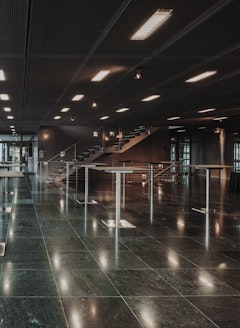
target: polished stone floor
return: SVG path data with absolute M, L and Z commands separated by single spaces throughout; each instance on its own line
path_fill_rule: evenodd
M 81 193 L 77 195 L 72 192 L 67 193 L 46 183 L 39 184 L 38 180 L 31 174 L 22 178 L 1 179 L 0 242 L 6 243 L 5 256 L 0 257 L 1 272 L 0 295 L 0 327 L 9 328 L 35 327 L 104 328 L 165 328 L 193 327 L 199 328 L 222 327 L 240 327 L 240 194 L 228 192 L 227 183 L 220 184 L 217 178 L 211 180 L 210 204 L 211 212 L 207 215 L 191 210 L 205 206 L 205 178 L 193 178 L 183 184 L 163 184 L 154 189 L 154 195 L 151 200 L 148 188 L 137 185 L 128 184 L 122 207 L 122 216 L 137 227 L 130 229 L 116 229 L 108 228 L 102 223 L 102 219 L 115 219 L 115 198 L 114 186 L 96 182 L 90 186 L 90 193 L 99 204 L 85 206 L 76 204 L 76 198 L 83 197 Z

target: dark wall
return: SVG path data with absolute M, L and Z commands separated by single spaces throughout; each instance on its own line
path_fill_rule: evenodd
M 234 138 L 233 134 L 224 132 L 224 141 L 220 139 L 220 135 L 211 131 L 207 131 L 197 131 L 189 136 L 192 144 L 191 151 L 191 164 L 220 164 L 233 165 L 233 148 Z M 170 139 L 169 130 L 162 128 L 145 139 L 127 151 L 121 154 L 105 154 L 98 159 L 100 161 L 102 160 L 111 162 L 116 161 L 125 161 L 132 160 L 140 162 L 151 162 L 170 161 Z M 89 137 L 96 144 L 101 144 L 101 136 L 93 140 L 92 137 L 94 128 L 90 127 L 41 127 L 38 134 L 39 142 L 39 149 L 43 150 L 44 156 L 43 160 L 47 160 L 56 155 L 56 154 L 80 140 L 84 140 Z M 220 154 L 222 150 L 224 154 Z
M 44 158 L 40 160 L 48 160 L 62 151 L 80 140 L 85 140 L 91 136 L 94 130 L 93 128 L 83 126 L 75 127 L 67 127 L 61 126 L 63 127 L 40 127 L 38 133 L 39 151 L 43 150 Z
M 192 134 L 192 145 L 191 164 L 220 164 L 233 165 L 233 138 L 231 134 L 226 133 L 225 136 L 224 144 L 220 144 L 224 142 L 221 139 L 220 134 L 212 132 L 205 132 L 207 133 Z M 223 146 L 223 153 L 224 151 L 223 158 L 221 155 L 221 149 Z M 221 158 L 222 157 L 222 161 Z
M 112 162 L 117 161 L 126 161 L 131 160 L 139 162 L 152 162 L 165 161 L 169 161 L 170 147 L 169 134 L 168 130 L 161 129 L 148 137 L 127 151 L 121 154 L 114 154 L 104 155 L 100 158 L 103 160 Z
M 205 132 L 200 132 L 192 135 L 191 140 L 192 138 L 191 165 L 200 164 L 207 164 L 226 165 L 233 166 L 233 142 L 234 144 L 233 134 L 224 132 L 223 134 L 215 133 L 213 131 Z M 224 170 L 225 176 L 228 177 L 229 173 L 232 169 L 228 169 Z M 219 171 L 212 171 L 212 176 L 219 176 Z

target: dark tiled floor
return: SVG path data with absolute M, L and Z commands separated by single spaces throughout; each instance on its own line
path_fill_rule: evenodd
M 102 219 L 113 219 L 115 214 L 114 191 L 111 184 L 103 186 L 102 182 L 90 187 L 90 192 L 99 203 L 95 205 L 76 205 L 76 195 L 72 193 L 67 195 L 61 190 L 47 184 L 39 185 L 35 177 L 26 175 L 25 178 L 2 180 L 1 185 L 2 208 L 11 207 L 11 212 L 0 211 L 0 242 L 6 242 L 6 252 L 4 257 L 0 257 L 1 276 L 0 291 L 0 327 L 9 328 L 38 327 L 81 328 L 166 328 L 191 327 L 195 328 L 216 327 L 240 327 L 240 195 L 228 192 L 227 185 L 220 187 L 218 180 L 212 179 L 210 204 L 213 209 L 208 216 L 192 211 L 192 207 L 204 207 L 205 187 L 203 178 L 193 179 L 184 185 L 164 184 L 154 191 L 153 208 L 151 212 L 149 194 L 139 185 L 127 185 L 125 206 L 122 210 L 123 217 L 135 225 L 135 229 L 109 229 L 102 223 Z M 14 191 L 14 195 L 6 194 L 5 190 Z

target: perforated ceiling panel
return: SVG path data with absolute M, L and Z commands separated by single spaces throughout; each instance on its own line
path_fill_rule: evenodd
M 240 24 L 239 16 L 240 8 L 240 0 L 203 0 L 199 1 L 185 0 L 90 0 L 0 0 L 0 69 L 4 70 L 6 81 L 0 81 L 0 94 L 9 94 L 9 101 L 0 100 L 0 133 L 10 133 L 10 125 L 15 125 L 17 133 L 35 133 L 40 126 L 70 125 L 103 126 L 136 126 L 143 124 L 167 127 L 170 123 L 167 119 L 173 116 L 180 116 L 178 123 L 188 129 L 195 129 L 203 124 L 211 129 L 220 125 L 232 131 L 239 129 L 240 109 L 240 40 L 239 36 Z M 172 9 L 172 16 L 154 34 L 144 41 L 132 41 L 129 37 L 158 9 Z M 216 75 L 197 83 L 186 83 L 185 80 L 207 70 L 218 70 Z M 100 82 L 91 82 L 92 77 L 100 70 L 111 70 L 107 78 Z M 213 114 L 199 115 L 198 110 L 215 106 L 216 110 Z M 143 103 L 142 99 L 153 94 L 161 95 L 157 100 Z M 81 101 L 75 102 L 71 100 L 76 93 L 85 95 Z M 3 107 L 10 107 L 13 119 L 9 121 Z M 143 77 L 139 80 L 135 79 L 136 70 L 140 68 Z M 220 122 L 212 119 L 219 116 L 228 116 L 227 120 Z M 128 111 L 122 114 L 115 111 L 123 107 L 129 107 Z M 65 113 L 60 112 L 63 107 L 71 108 Z M 97 108 L 92 108 L 92 101 L 97 101 Z M 99 120 L 104 115 L 109 116 L 109 120 Z M 62 115 L 58 121 L 53 119 L 55 115 Z M 70 120 L 73 115 L 75 120 Z

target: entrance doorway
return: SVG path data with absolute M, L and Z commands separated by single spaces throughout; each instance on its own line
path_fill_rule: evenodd
M 38 154 L 38 143 L 35 141 L 0 141 L 0 161 L 3 162 L 9 162 L 22 164 L 21 169 L 22 171 L 31 173 L 32 172 L 37 172 Z

